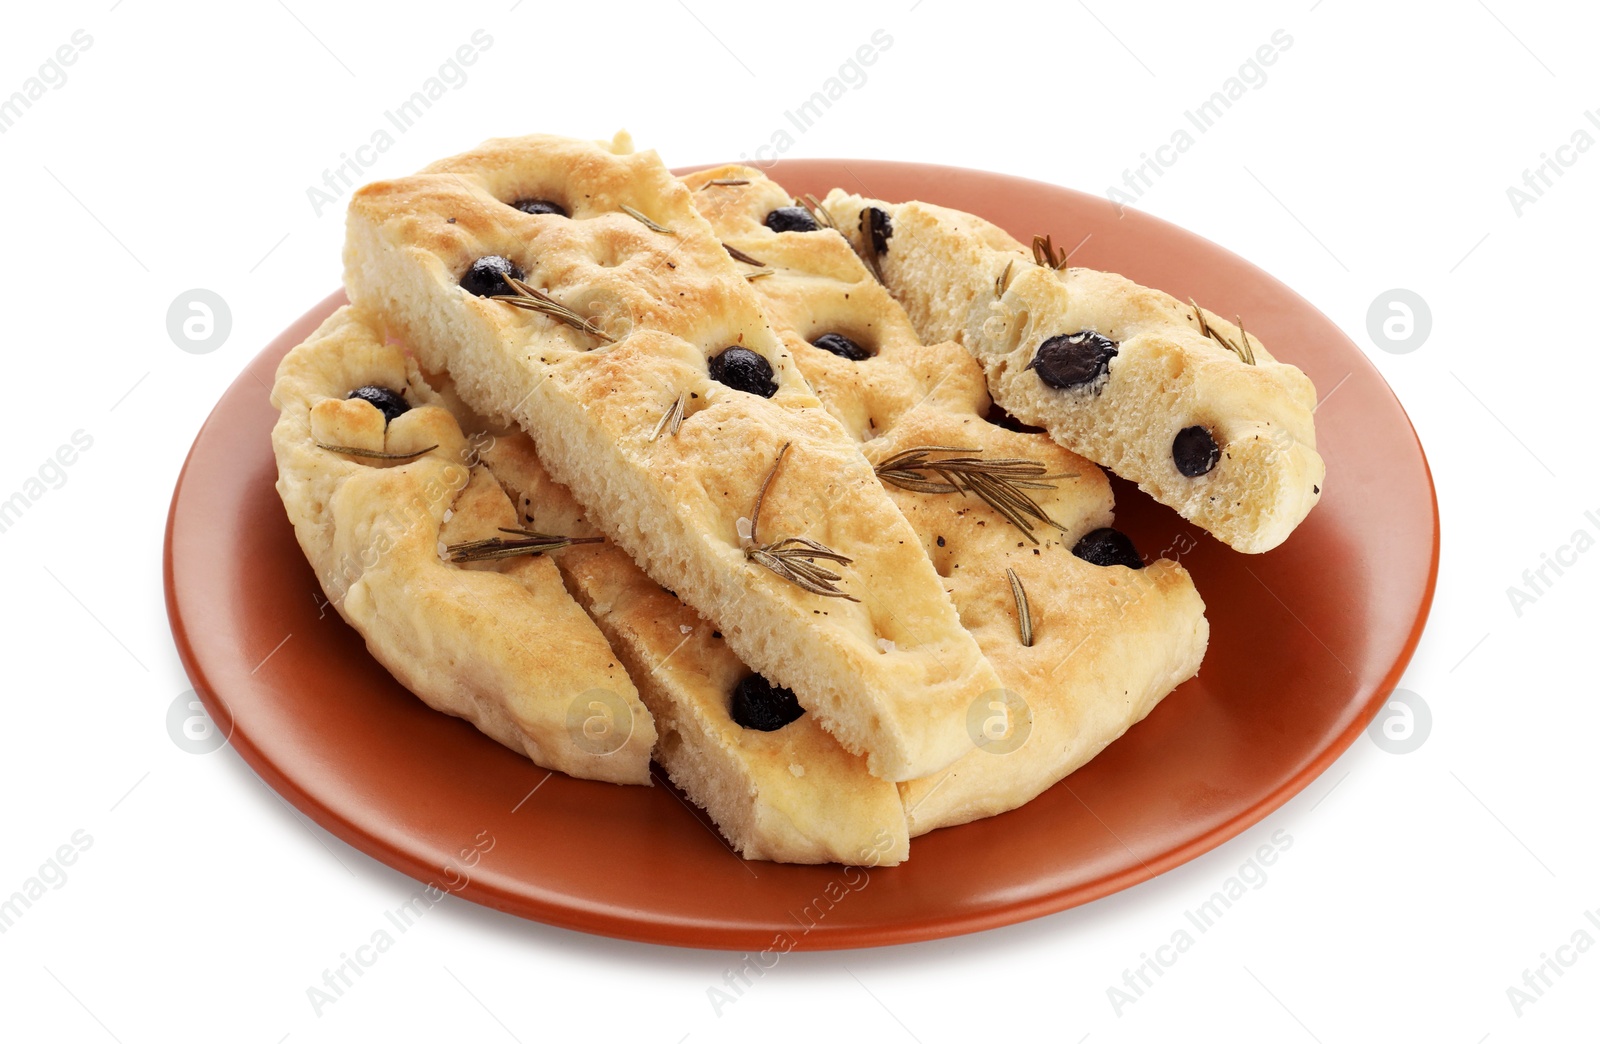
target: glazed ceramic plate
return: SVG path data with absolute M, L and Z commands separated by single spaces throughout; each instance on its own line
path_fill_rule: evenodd
M 864 872 L 743 862 L 670 786 L 623 787 L 553 775 L 415 699 L 366 653 L 363 642 L 325 603 L 276 496 L 268 393 L 278 361 L 344 300 L 338 293 L 314 307 L 257 356 L 219 402 L 197 437 L 174 493 L 166 536 L 165 587 L 172 630 L 191 681 L 238 754 L 272 787 L 331 833 L 412 877 L 515 915 L 574 929 L 651 942 L 731 949 L 820 949 L 890 944 L 971 932 L 1052 913 L 1143 882 L 1239 834 L 1309 784 L 1358 736 L 1391 691 L 1417 643 L 1434 589 L 1439 544 L 1436 502 L 1426 459 L 1405 413 L 1375 369 L 1333 323 L 1275 279 L 1218 246 L 1158 220 L 1064 188 L 986 172 L 876 161 L 781 161 L 769 173 L 796 194 L 842 186 L 884 199 L 923 199 L 985 215 L 1026 242 L 1038 231 L 1077 249 L 1072 263 L 1114 271 L 1230 316 L 1240 314 L 1276 355 L 1305 369 L 1325 398 L 1317 412 L 1319 449 L 1327 461 L 1327 489 L 1311 516 L 1282 547 L 1261 556 L 1238 555 L 1120 481 L 1116 485 L 1118 523 L 1146 553 L 1180 553 L 1206 602 L 1213 636 L 1202 670 L 1096 760 L 1021 810 L 915 839 L 906 865 Z

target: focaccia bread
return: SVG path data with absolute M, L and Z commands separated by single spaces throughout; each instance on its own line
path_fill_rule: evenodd
M 990 403 L 977 362 L 955 343 L 923 345 L 908 318 L 841 237 L 792 204 L 788 193 L 757 170 L 735 166 L 698 172 L 683 179 L 715 232 L 751 269 L 767 272 L 752 283 L 801 372 L 883 475 L 884 486 L 924 544 L 967 626 L 1003 682 L 968 717 L 974 750 L 948 769 L 900 785 L 913 835 L 1003 812 L 1025 803 L 1086 762 L 1140 719 L 1199 667 L 1209 636 L 1204 605 L 1184 567 L 1162 558 L 1145 565 L 1125 536 L 1113 530 L 1111 487 L 1102 470 L 1041 434 L 1014 431 L 985 420 Z M 1025 477 L 998 496 L 937 490 L 951 479 L 995 482 L 1007 464 Z M 1027 643 L 1013 573 L 1028 607 Z
M 769 706 L 736 706 L 736 694 L 771 699 L 770 687 L 739 660 L 713 626 L 647 576 L 619 547 L 605 543 L 571 547 L 555 558 L 570 587 L 601 628 L 635 680 L 660 734 L 654 756 L 671 781 L 707 812 L 735 851 L 744 858 L 788 862 L 887 866 L 901 863 L 908 855 L 907 821 L 896 785 L 870 775 L 863 757 L 846 752 L 809 713 L 784 722 Z M 580 535 L 596 534 L 567 490 L 547 475 L 526 435 L 516 429 L 495 434 L 482 453 L 482 460 L 512 497 L 527 529 Z
M 497 424 L 517 423 L 533 437 L 541 460 L 597 526 L 650 574 L 715 624 L 742 662 L 797 695 L 801 704 L 881 778 L 901 781 L 940 770 L 971 749 L 965 725 L 968 707 L 1000 683 L 960 619 L 915 534 L 889 500 L 853 439 L 823 410 L 764 316 L 744 275 L 694 209 L 689 194 L 652 153 L 633 154 L 624 136 L 609 144 L 534 136 L 493 141 L 412 177 L 367 185 L 351 199 L 345 257 L 345 284 L 353 301 L 400 331 L 428 370 L 450 372 L 464 401 Z M 491 299 L 516 290 L 519 302 Z
M 1257 339 L 1217 315 L 1111 273 L 1063 266 L 1051 248 L 1028 250 L 998 227 L 972 215 L 920 202 L 892 204 L 833 190 L 822 206 L 876 269 L 926 340 L 957 340 L 981 363 L 995 402 L 1022 422 L 1043 427 L 1062 445 L 1114 471 L 1240 552 L 1258 553 L 1277 547 L 1306 516 L 1320 496 L 1325 467 L 1315 448 L 1313 384 L 1297 367 L 1276 361 Z
M 477 459 L 478 451 L 399 347 L 385 343 L 348 307 L 339 310 L 281 362 L 272 391 L 272 403 L 281 413 L 271 435 L 279 473 L 277 487 L 296 536 L 330 601 L 394 677 L 434 709 L 467 719 L 489 736 L 545 767 L 579 777 L 649 785 L 649 757 L 657 735 L 649 713 L 604 636 L 570 595 L 549 556 L 466 562 L 446 561 L 450 547 L 500 536 L 500 529 L 517 527 L 515 507 Z M 595 701 L 614 709 L 606 735 L 584 733 L 582 709 Z

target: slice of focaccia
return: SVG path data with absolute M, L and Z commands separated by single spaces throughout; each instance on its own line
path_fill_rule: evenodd
M 307 341 L 289 352 L 278 369 L 271 400 L 280 413 L 272 438 L 279 474 L 277 488 L 303 551 L 339 614 L 362 635 L 374 657 L 430 707 L 469 720 L 489 736 L 543 766 L 579 777 L 647 785 L 656 730 L 629 677 L 599 630 L 570 595 L 549 556 L 456 561 L 460 545 L 504 537 L 499 530 L 518 527 L 516 508 L 477 459 L 478 451 L 399 347 L 388 345 L 347 306 L 334 313 Z M 609 709 L 605 730 L 584 729 L 595 703 Z
M 855 443 L 820 405 L 764 316 L 744 274 L 694 209 L 690 195 L 652 153 L 632 154 L 624 136 L 609 144 L 538 136 L 494 141 L 411 177 L 365 186 L 351 199 L 344 275 L 351 299 L 405 334 L 427 370 L 450 372 L 464 401 L 497 424 L 517 423 L 532 436 L 551 475 L 568 487 L 594 523 L 650 574 L 714 623 L 742 661 L 797 696 L 801 704 L 883 779 L 903 780 L 935 772 L 970 750 L 965 721 L 969 707 L 1000 683 L 961 622 L 918 539 L 884 493 Z
M 1304 518 L 1320 496 L 1325 467 L 1315 449 L 1313 384 L 1297 367 L 1276 361 L 1255 338 L 1217 315 L 1114 274 L 1070 267 L 1043 241 L 1031 252 L 998 227 L 972 215 L 920 202 L 893 204 L 833 191 L 822 206 L 906 309 L 925 340 L 957 340 L 981 363 L 995 402 L 1022 422 L 1043 427 L 1061 444 L 1114 471 L 1237 550 L 1254 553 L 1275 548 Z
M 876 466 L 888 491 L 926 548 L 968 628 L 1004 683 L 968 719 L 974 749 L 948 769 L 900 785 L 913 834 L 993 815 L 1023 804 L 1092 758 L 1198 669 L 1209 635 L 1203 604 L 1183 566 L 1161 558 L 1146 565 L 1123 535 L 1112 529 L 1112 494 L 1102 470 L 1041 434 L 1012 431 L 985 420 L 990 402 L 978 364 L 956 344 L 921 344 L 908 318 L 841 237 L 792 204 L 786 191 L 754 169 L 728 166 L 684 178 L 714 230 L 759 278 L 753 284 L 800 370 Z
M 635 681 L 659 733 L 655 757 L 673 783 L 706 810 L 736 852 L 745 858 L 789 862 L 889 866 L 903 861 L 909 852 L 907 821 L 896 785 L 870 775 L 864 758 L 846 752 L 811 715 L 803 713 L 740 661 L 714 627 L 650 578 L 613 544 L 604 543 L 571 547 L 555 558 L 569 586 L 609 639 Z M 526 435 L 516 429 L 496 433 L 486 442 L 481 459 L 516 502 L 524 528 L 579 535 L 596 534 L 567 490 L 547 475 Z

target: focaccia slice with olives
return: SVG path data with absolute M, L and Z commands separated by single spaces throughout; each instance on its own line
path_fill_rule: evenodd
M 791 202 L 781 187 L 750 167 L 724 167 L 684 178 L 717 235 L 759 278 L 752 284 L 799 369 L 864 452 L 935 564 L 966 625 L 1004 686 L 970 709 L 968 725 L 974 749 L 948 769 L 900 785 L 912 835 L 1003 812 L 1021 805 L 1084 764 L 1198 670 L 1210 634 L 1202 600 L 1185 568 L 1163 557 L 1146 564 L 1126 536 L 1114 529 L 1111 485 L 1101 469 L 1040 433 L 1014 431 L 986 420 L 990 402 L 978 364 L 956 343 L 923 345 L 905 312 L 873 277 L 846 241 Z
M 497 140 L 410 177 L 365 186 L 351 199 L 344 276 L 351 300 L 382 318 L 414 346 L 426 370 L 450 372 L 465 403 L 498 424 L 516 423 L 530 434 L 552 476 L 569 488 L 592 522 L 651 575 L 714 623 L 743 662 L 784 688 L 881 778 L 901 781 L 934 772 L 971 750 L 964 722 L 969 705 L 1000 683 L 960 619 L 921 545 L 883 490 L 856 444 L 818 402 L 767 321 L 745 276 L 694 209 L 690 195 L 652 153 L 633 154 L 624 136 L 609 144 L 534 136 Z
M 846 752 L 796 700 L 792 692 L 774 686 L 743 664 L 715 627 L 646 575 L 622 550 L 608 542 L 571 547 L 554 558 L 571 589 L 603 631 L 635 680 L 659 734 L 654 757 L 672 782 L 709 815 L 735 852 L 745 858 L 791 863 L 890 866 L 908 856 L 907 819 L 895 784 L 870 775 L 863 757 Z M 492 435 L 481 458 L 516 503 L 525 529 L 581 535 L 596 534 L 567 490 L 548 476 L 527 436 L 516 429 Z
M 467 719 L 492 738 L 539 764 L 574 776 L 620 783 L 650 784 L 649 759 L 656 736 L 651 717 L 607 640 L 566 589 L 550 556 L 495 558 L 486 543 L 532 539 L 501 532 L 518 527 L 515 506 L 476 458 L 479 452 L 400 348 L 386 343 L 348 307 L 340 309 L 280 363 L 270 401 L 281 412 L 271 435 L 278 468 L 277 488 L 296 536 L 329 600 L 397 680 L 435 710 Z M 569 726 L 576 710 L 598 701 L 615 709 L 616 729 L 601 743 Z
M 890 204 L 833 190 L 822 206 L 898 299 L 925 340 L 957 340 L 981 363 L 994 401 L 1022 422 L 1043 427 L 1061 444 L 1124 477 L 1238 551 L 1258 554 L 1278 546 L 1306 516 L 1320 496 L 1325 467 L 1315 448 L 1313 384 L 1297 367 L 1277 361 L 1252 334 L 1208 311 L 1113 274 L 1065 265 L 1044 243 L 1031 252 L 995 225 L 973 215 L 920 202 Z

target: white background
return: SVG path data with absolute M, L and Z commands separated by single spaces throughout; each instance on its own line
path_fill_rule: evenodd
M 398 1039 L 703 1041 L 1047 1039 L 1065 1041 L 1593 1040 L 1600 993 L 1600 950 L 1583 952 L 1536 1002 L 1515 1009 L 1506 990 L 1572 937 L 1600 902 L 1592 763 L 1600 749 L 1594 649 L 1600 554 L 1587 553 L 1518 615 L 1506 590 L 1581 529 L 1600 533 L 1594 410 L 1599 149 L 1583 154 L 1520 215 L 1506 190 L 1573 136 L 1600 101 L 1592 7 L 1551 2 L 1110 3 L 1055 3 L 1027 12 L 941 0 L 824 7 L 699 0 L 630 10 L 536 3 L 372 4 L 364 12 L 301 0 L 211 4 L 14 4 L 0 39 L 0 98 L 17 88 L 78 29 L 93 39 L 68 73 L 0 136 L 7 420 L 0 446 L 0 500 L 12 494 L 79 428 L 94 444 L 0 540 L 7 648 L 0 898 L 21 886 L 77 830 L 93 839 L 66 877 L 0 936 L 0 1031 L 7 1039 L 309 1041 Z M 196 757 L 168 738 L 166 709 L 187 688 L 162 610 L 159 551 L 168 496 L 191 439 L 218 396 L 269 338 L 338 284 L 343 199 L 316 217 L 306 193 L 480 27 L 492 48 L 364 177 L 396 176 L 494 135 L 544 131 L 603 138 L 622 125 L 673 165 L 747 158 L 878 28 L 893 40 L 868 74 L 785 154 L 917 160 L 989 168 L 1104 193 L 1280 28 L 1293 39 L 1268 74 L 1145 193 L 1137 205 L 1221 243 L 1276 274 L 1333 318 L 1380 367 L 1410 412 L 1432 460 L 1443 520 L 1443 563 L 1432 621 L 1403 683 L 1432 709 L 1432 732 L 1414 753 L 1392 755 L 1365 738 L 1300 796 L 1235 841 L 1148 884 L 1070 912 L 978 936 L 876 951 L 790 956 L 718 1015 L 706 995 L 738 955 L 633 946 L 528 924 L 451 898 L 396 942 L 341 1000 L 315 1014 L 306 992 L 416 887 L 291 813 L 228 749 Z M 1115 1011 L 1107 993 L 1279 829 L 1294 841 L 1268 875 L 1136 1002 Z M 181 352 L 167 333 L 168 304 L 196 286 L 222 294 L 233 316 L 229 339 L 209 355 Z M 1397 286 L 1422 295 L 1432 332 L 1411 354 L 1382 352 L 1366 331 L 1373 300 Z

